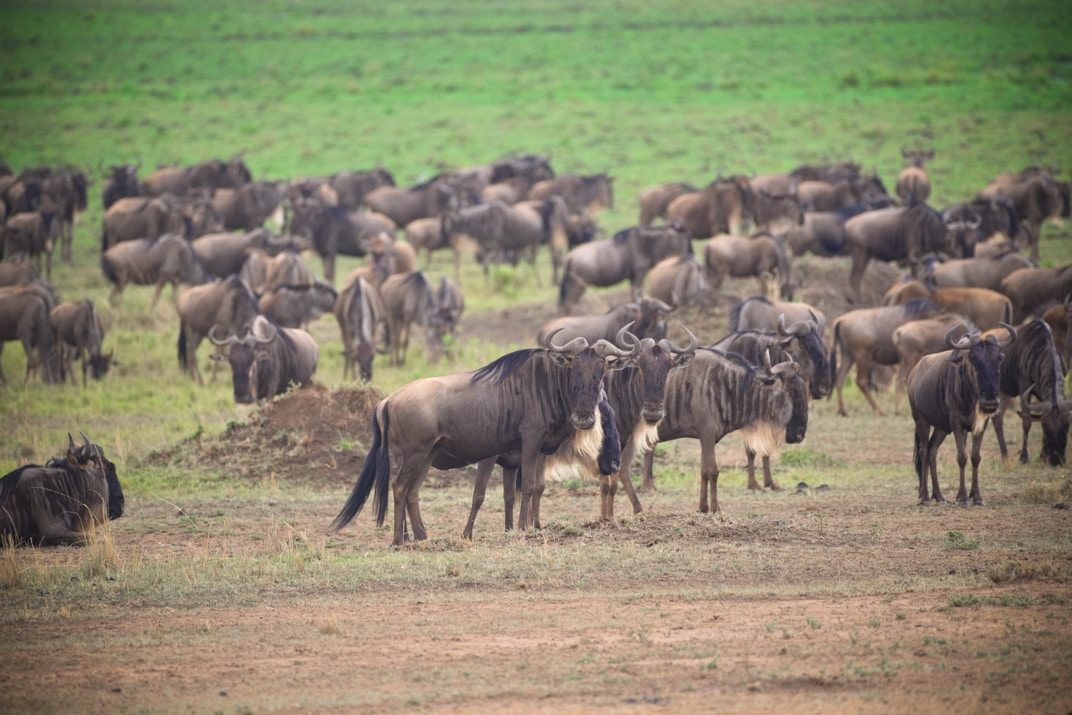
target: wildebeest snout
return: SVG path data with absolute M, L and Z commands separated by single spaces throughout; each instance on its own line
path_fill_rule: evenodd
M 593 427 L 595 423 L 596 416 L 595 411 L 587 414 L 582 414 L 574 413 L 571 417 L 571 422 L 572 426 L 578 429 L 589 429 Z

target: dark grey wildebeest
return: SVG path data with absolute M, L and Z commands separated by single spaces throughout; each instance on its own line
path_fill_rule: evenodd
M 193 222 L 190 216 L 177 201 L 171 201 L 156 197 L 141 196 L 120 199 L 107 209 L 102 219 L 102 252 L 119 243 L 138 239 L 155 238 L 167 233 L 178 233 L 189 239 L 196 237 Z
M 886 199 L 873 202 L 857 204 L 829 212 L 808 211 L 804 213 L 800 223 L 789 228 L 784 235 L 784 241 L 794 257 L 799 257 L 809 252 L 821 257 L 841 256 L 849 252 L 845 234 L 845 222 L 851 218 L 865 212 L 893 206 L 892 200 Z
M 94 444 L 82 433 L 83 444 L 77 446 L 70 435 L 65 458 L 49 460 L 45 465 L 24 465 L 0 478 L 0 539 L 11 539 L 14 543 L 45 546 L 60 545 L 84 545 L 94 530 L 110 519 L 120 519 L 124 510 L 124 495 L 113 463 L 106 458 L 100 446 Z
M 356 171 L 346 170 L 335 173 L 328 180 L 329 185 L 336 191 L 338 198 L 338 204 L 349 211 L 358 211 L 364 203 L 365 196 L 373 190 L 382 186 L 387 187 L 392 187 L 396 185 L 393 175 L 385 167 L 377 167 L 373 169 Z
M 458 207 L 467 203 L 459 197 L 460 186 L 458 178 L 448 174 L 441 174 L 411 187 L 381 186 L 369 192 L 364 198 L 365 205 L 373 212 L 385 215 L 397 226 L 404 226 L 417 219 L 441 215 L 452 206 Z
M 235 188 L 219 188 L 212 193 L 211 205 L 222 221 L 224 230 L 238 230 L 250 231 L 261 227 L 270 218 L 274 219 L 277 229 L 283 225 L 282 197 L 283 187 L 281 182 L 257 181 L 247 183 Z
M 332 286 L 322 281 L 317 280 L 311 283 L 299 284 L 282 284 L 273 288 L 271 292 L 261 296 L 257 302 L 260 313 L 282 327 L 294 328 L 307 327 L 309 323 L 324 314 L 332 311 L 338 295 Z
M 704 262 L 712 289 L 717 291 L 721 288 L 726 278 L 755 277 L 759 283 L 764 294 L 770 294 L 776 284 L 780 297 L 787 300 L 792 298 L 793 290 L 791 260 L 783 244 L 766 232 L 760 232 L 747 237 L 727 234 L 720 234 L 709 239 L 704 247 Z
M 191 243 L 195 254 L 210 276 L 221 279 L 239 273 L 253 251 L 258 250 L 264 252 L 265 257 L 274 256 L 288 248 L 293 249 L 293 244 L 288 237 L 279 237 L 267 228 L 258 228 L 248 232 L 231 232 L 207 234 L 194 239 Z
M 219 160 L 205 160 L 189 166 L 160 167 L 142 181 L 142 193 L 146 196 L 158 196 L 165 193 L 183 196 L 193 191 L 206 190 L 210 192 L 220 188 L 235 188 L 252 181 L 252 175 L 241 157 L 235 156 L 227 161 Z
M 397 224 L 389 216 L 373 213 L 352 213 L 339 206 L 325 206 L 316 201 L 306 200 L 294 204 L 294 213 L 289 230 L 293 235 L 307 238 L 322 259 L 325 279 L 334 285 L 336 255 L 362 257 L 367 254 L 370 240 L 383 233 L 393 238 L 397 232 Z
M 602 210 L 614 208 L 613 178 L 603 173 L 589 175 L 561 174 L 553 178 L 537 182 L 530 190 L 528 196 L 529 200 L 542 201 L 558 195 L 564 199 L 570 212 L 574 214 L 585 214 L 595 218 Z
M 445 353 L 444 336 L 453 333 L 456 326 L 451 314 L 440 310 L 435 294 L 423 271 L 391 275 L 379 287 L 387 319 L 389 361 L 391 365 L 404 365 L 408 349 L 410 325 L 417 322 L 424 329 L 429 358 L 435 361 Z
M 197 361 L 196 350 L 202 341 L 214 327 L 226 335 L 245 334 L 254 319 L 258 315 L 257 298 L 240 277 L 233 275 L 221 281 L 193 287 L 182 295 L 178 304 L 180 324 L 178 340 L 178 359 L 181 368 L 200 384 L 204 384 Z M 216 364 L 214 360 L 212 376 L 213 383 L 216 376 Z
M 791 324 L 810 320 L 815 322 L 820 335 L 824 335 L 827 320 L 825 313 L 814 306 L 807 303 L 796 301 L 777 301 L 761 295 L 755 295 L 746 298 L 731 309 L 729 317 L 731 331 L 748 330 L 778 330 L 779 324 L 782 320 Z
M 419 490 L 431 466 L 441 469 L 456 468 L 520 449 L 522 481 L 519 529 L 540 528 L 540 500 L 544 490 L 547 456 L 572 441 L 571 455 L 596 461 L 603 439 L 598 412 L 604 374 L 636 354 L 602 340 L 591 346 L 582 337 L 558 346 L 552 337 L 540 347 L 510 353 L 475 371 L 418 379 L 396 390 L 377 405 L 372 416 L 373 445 L 347 502 L 330 526 L 335 531 L 345 527 L 361 510 L 375 487 L 376 524 L 384 523 L 390 490 L 394 504 L 393 544 L 402 545 L 410 536 L 406 528 L 407 513 L 414 540 L 427 540 L 427 532 L 420 513 Z
M 1017 332 L 1012 326 L 1005 325 L 1009 335 L 1003 342 L 992 336 L 983 338 L 977 333 L 962 334 L 954 340 L 955 334 L 963 332 L 963 326 L 954 326 L 946 335 L 951 350 L 924 356 L 908 376 L 907 391 L 915 427 L 913 458 L 918 482 L 919 505 L 927 505 L 930 499 L 944 504 L 937 474 L 937 455 L 939 447 L 949 434 L 953 434 L 957 448 L 957 459 L 960 475 L 957 503 L 967 507 L 969 497 L 974 505 L 984 505 L 979 488 L 978 473 L 981 445 L 988 420 L 1000 407 L 1000 365 L 1003 351 L 1016 340 Z M 968 460 L 967 439 L 970 433 L 972 441 L 971 450 L 972 481 L 970 493 L 966 490 L 965 467 Z M 929 469 L 933 493 L 928 495 L 927 474 Z
M 103 209 L 107 210 L 113 204 L 121 198 L 141 196 L 141 189 L 138 176 L 141 164 L 140 160 L 135 164 L 111 165 L 107 172 L 103 172 L 103 167 L 99 165 L 100 173 L 106 177 L 101 190 Z
M 54 357 L 55 339 L 48 315 L 55 304 L 54 298 L 45 283 L 38 282 L 27 285 L 0 287 L 0 356 L 6 342 L 16 340 L 22 343 L 26 356 L 26 382 L 40 366 L 41 381 L 47 384 L 56 381 Z M 6 378 L 0 368 L 0 383 L 7 383 Z
M 561 340 L 570 340 L 576 337 L 583 337 L 593 343 L 599 339 L 614 340 L 623 327 L 629 325 L 632 333 L 641 338 L 651 338 L 658 341 L 666 337 L 666 317 L 672 310 L 671 306 L 656 299 L 644 297 L 640 301 L 624 303 L 613 308 L 601 315 L 585 316 L 560 316 L 552 319 L 543 325 L 537 333 L 537 342 L 541 342 L 549 335 L 556 332 Z
M 348 374 L 356 379 L 360 369 L 360 380 L 371 381 L 373 363 L 379 344 L 386 342 L 386 313 L 379 291 L 361 276 L 356 276 L 339 293 L 334 306 L 334 314 L 339 325 L 343 344 L 344 362 L 343 380 L 347 379 Z
M 166 234 L 153 239 L 141 239 L 120 243 L 106 250 L 101 257 L 101 266 L 105 277 L 114 284 L 109 300 L 115 302 L 128 284 L 141 285 L 155 285 L 150 311 L 154 310 L 164 287 L 169 282 L 172 286 L 172 303 L 178 306 L 178 284 L 183 283 L 193 286 L 208 282 L 210 278 L 198 260 L 189 241 L 179 234 Z
M 234 398 L 238 404 L 263 403 L 285 392 L 292 384 L 301 387 L 310 385 L 319 361 L 319 346 L 305 330 L 279 327 L 267 318 L 258 315 L 242 338 L 233 334 L 221 339 L 215 335 L 215 328 L 210 331 L 209 338 L 215 345 L 226 350 L 232 373 Z M 223 356 L 218 353 L 213 357 L 220 360 Z
M 937 288 L 968 287 L 985 288 L 999 292 L 1002 280 L 1013 272 L 1022 268 L 1034 267 L 1034 263 L 1010 243 L 1004 249 L 991 255 L 960 259 L 954 259 L 943 262 L 928 262 L 924 281 Z
M 38 274 L 44 273 L 46 279 L 51 280 L 51 272 L 52 256 L 57 229 L 54 212 L 48 210 L 15 213 L 9 217 L 0 231 L 0 248 L 5 259 L 19 258 L 33 263 Z M 42 272 L 42 259 L 45 264 Z
M 57 376 L 61 380 L 69 373 L 72 382 L 76 384 L 76 377 L 73 370 L 73 361 L 76 356 L 80 360 L 84 387 L 87 383 L 87 375 L 91 375 L 95 380 L 102 379 L 109 369 L 112 361 L 112 352 L 105 356 L 102 352 L 102 344 L 105 333 L 103 322 L 90 299 L 86 298 L 80 301 L 63 303 L 50 310 L 50 319 L 56 340 L 56 356 L 61 366 Z

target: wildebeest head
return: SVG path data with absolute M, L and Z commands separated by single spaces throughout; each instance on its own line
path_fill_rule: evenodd
M 1004 357 L 1002 350 L 1012 344 L 1016 337 L 1016 329 L 1006 323 L 1000 323 L 1009 333 L 1009 339 L 1000 342 L 992 335 L 983 338 L 976 332 L 967 333 L 954 341 L 953 336 L 966 328 L 963 324 L 954 325 L 947 333 L 946 342 L 954 350 L 948 361 L 959 365 L 966 357 L 973 373 L 978 390 L 978 406 L 980 411 L 988 415 L 996 412 L 1000 404 L 1000 364 Z
M 1072 401 L 1064 400 L 1055 405 L 1052 400 L 1031 400 L 1035 385 L 1031 384 L 1020 396 L 1021 416 L 1024 420 L 1037 420 L 1042 424 L 1043 434 L 1041 452 L 1042 460 L 1051 466 L 1063 466 L 1066 462 L 1067 446 L 1069 427 L 1072 422 Z
M 764 357 L 764 366 L 762 372 L 756 374 L 756 379 L 768 386 L 780 384 L 790 399 L 792 409 L 789 421 L 786 426 L 786 442 L 792 444 L 801 443 L 806 435 L 808 420 L 808 406 L 807 391 L 801 376 L 800 365 L 790 357 L 785 361 L 772 366 L 769 350 Z
M 797 339 L 807 358 L 812 364 L 809 386 L 811 397 L 815 399 L 821 399 L 830 393 L 833 383 L 833 371 L 828 348 L 819 330 L 817 317 L 811 312 L 812 320 L 795 322 L 787 327 L 785 323 L 785 314 L 781 313 L 778 320 L 778 333 L 789 340 Z
M 276 337 L 274 328 L 268 336 L 260 336 L 251 329 L 241 340 L 234 334 L 223 340 L 215 336 L 216 325 L 209 332 L 209 339 L 220 348 L 228 348 L 226 358 L 218 353 L 212 357 L 218 360 L 225 359 L 229 362 L 232 372 L 234 400 L 240 404 L 250 404 L 255 401 L 252 386 L 256 384 L 257 370 L 257 362 L 269 359 L 269 354 L 266 348 Z
M 79 432 L 83 440 L 83 445 L 76 446 L 72 437 L 69 432 L 69 444 L 66 457 L 70 463 L 85 471 L 95 471 L 102 474 L 108 487 L 108 519 L 118 519 L 123 515 L 125 503 L 123 492 L 117 476 L 115 465 L 104 456 L 102 448 L 98 445 L 92 443 L 84 432 Z
M 556 345 L 553 338 L 561 329 L 549 333 L 540 344 L 554 363 L 569 370 L 570 425 L 576 429 L 587 430 L 593 427 L 597 418 L 597 408 L 602 392 L 602 381 L 607 370 L 627 367 L 639 351 L 639 342 L 630 350 L 624 350 L 606 340 L 600 340 L 590 346 L 584 337 L 576 338 L 563 345 Z
M 665 413 L 666 382 L 671 369 L 688 366 L 693 360 L 698 343 L 696 336 L 683 325 L 681 326 L 690 339 L 689 345 L 684 348 L 674 345 L 667 337 L 657 341 L 651 338 L 639 339 L 630 332 L 628 324 L 620 330 L 615 340 L 631 346 L 640 345 L 635 361 L 642 387 L 642 415 L 645 421 L 654 426 L 662 419 Z

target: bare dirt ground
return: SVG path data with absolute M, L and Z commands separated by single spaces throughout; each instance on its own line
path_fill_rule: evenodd
M 146 459 L 146 468 L 169 462 L 262 488 L 262 492 L 214 501 L 128 499 L 128 514 L 111 527 L 121 567 L 108 578 L 79 576 L 84 549 L 20 550 L 21 565 L 70 566 L 72 584 L 0 589 L 0 712 L 200 713 L 319 712 L 515 712 L 1072 713 L 1072 553 L 1068 471 L 983 461 L 985 508 L 917 507 L 911 468 L 911 428 L 905 414 L 836 417 L 829 402 L 815 405 L 809 436 L 795 462 L 808 481 L 800 487 L 781 470 L 783 490 L 751 494 L 744 488 L 743 451 L 731 436 L 720 447 L 722 516 L 697 514 L 695 484 L 643 494 L 645 513 L 634 517 L 621 497 L 615 523 L 598 522 L 597 484 L 552 484 L 544 500 L 545 529 L 533 534 L 504 534 L 497 488 L 491 489 L 471 544 L 458 538 L 469 508 L 471 472 L 434 473 L 421 494 L 431 542 L 395 550 L 367 512 L 330 540 L 324 532 L 350 490 L 369 443 L 368 411 L 382 393 L 372 389 L 315 387 L 283 398 L 221 435 L 204 435 Z M 468 333 L 522 343 L 545 307 L 528 306 L 467 321 Z M 683 441 L 662 447 L 661 468 L 696 473 L 696 445 Z M 716 310 L 708 325 L 699 313 L 685 320 L 695 330 L 718 331 L 723 315 Z M 950 443 L 943 452 L 944 483 L 954 475 Z M 67 590 L 107 593 L 79 602 Z M 231 593 L 227 584 L 233 570 L 246 574 Z

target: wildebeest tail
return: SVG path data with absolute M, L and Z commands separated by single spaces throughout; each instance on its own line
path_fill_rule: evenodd
M 178 351 L 178 357 L 180 368 L 184 371 L 187 369 L 186 338 L 185 332 L 182 326 L 180 325 L 177 347 Z
M 386 442 L 386 433 L 388 425 L 387 405 L 383 407 L 383 425 L 379 421 L 379 409 L 373 412 L 373 442 L 357 481 L 348 500 L 329 527 L 330 531 L 339 531 L 354 519 L 361 510 L 375 487 L 376 491 L 377 525 L 382 525 L 386 514 L 390 467 L 389 451 Z

